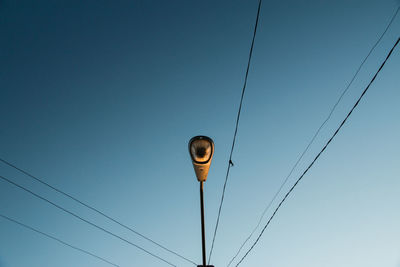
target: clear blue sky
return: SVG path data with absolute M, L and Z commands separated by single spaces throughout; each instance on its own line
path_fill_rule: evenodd
M 207 244 L 209 250 L 225 175 L 258 1 L 21 1 L 1 0 L 0 8 L 0 156 L 74 196 L 92 205 L 199 264 L 201 260 L 200 218 L 198 186 L 187 150 L 187 143 L 191 137 L 200 134 L 212 137 L 215 143 L 215 154 L 205 187 Z M 235 165 L 231 170 L 212 262 L 216 267 L 225 266 L 257 222 L 260 215 L 372 46 L 381 34 L 400 3 L 394 0 L 269 1 L 263 3 L 233 160 Z M 400 267 L 400 261 L 400 123 L 400 50 L 397 49 L 343 129 L 285 203 L 256 247 L 241 266 L 308 267 Z M 72 217 L 0 180 L 0 213 L 4 214 L 106 258 L 122 266 L 167 266 L 162 262 Z M 109 266 L 101 262 L 0 218 L 0 267 Z M 400 17 L 398 17 L 369 59 L 328 123 L 292 175 L 284 191 L 290 187 L 333 132 L 369 81 L 400 34 Z M 0 174 L 19 183 L 180 266 L 191 265 L 143 240 L 1 163 Z

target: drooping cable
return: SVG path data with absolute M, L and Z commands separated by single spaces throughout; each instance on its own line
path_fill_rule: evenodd
M 390 51 L 378 70 L 373 77 L 356 102 L 334 133 L 330 138 L 322 149 L 304 171 L 294 184 L 285 195 L 276 208 L 257 238 L 250 248 L 236 265 L 238 267 L 245 258 L 246 258 L 249 253 L 255 246 L 258 242 L 266 229 L 269 225 L 271 221 L 287 198 L 309 170 L 320 156 L 325 150 L 340 130 L 352 113 L 353 111 L 358 105 L 363 97 L 370 87 L 370 86 L 374 81 L 381 70 L 391 55 L 393 51 L 400 41 L 399 37 L 396 42 Z
M 41 179 L 20 168 L 9 162 L 4 159 L 0 158 L 0 161 L 9 166 L 15 169 L 29 177 L 44 185 L 61 194 L 65 196 L 87 208 L 99 214 L 117 224 L 122 227 L 139 236 L 159 247 L 169 252 L 194 265 L 198 265 L 195 262 L 181 255 L 176 252 L 169 249 L 157 242 L 149 238 L 138 232 L 132 228 L 115 219 L 101 211 L 86 203 L 67 193 L 60 189 L 53 186 Z
M 68 243 L 60 239 L 49 234 L 43 232 L 30 226 L 11 218 L 0 213 L 0 217 L 23 227 L 30 230 L 47 237 L 60 243 L 66 246 L 86 254 L 96 258 L 100 260 L 113 266 L 119 267 L 120 266 L 102 257 L 88 251 L 75 246 Z
M 232 160 L 232 156 L 236 140 L 236 139 L 241 111 L 244 96 L 247 85 L 248 76 L 250 67 L 255 40 L 259 19 L 260 12 L 261 8 L 262 0 L 259 0 L 256 18 L 253 35 L 249 54 L 247 66 L 241 95 L 240 102 L 237 115 L 235 129 L 229 158 L 227 170 L 224 184 L 220 203 L 215 227 L 212 242 L 211 249 L 209 254 L 208 265 L 210 262 L 214 246 L 216 236 L 219 224 L 220 217 L 227 183 L 231 166 L 233 165 Z
M 92 222 L 87 220 L 80 216 L 70 211 L 51 201 L 46 198 L 41 196 L 26 188 L 20 185 L 5 177 L 0 175 L 0 179 L 1 179 L 19 188 L 44 201 L 72 216 L 98 229 L 108 234 L 117 238 L 134 247 L 164 262 L 169 265 L 173 266 L 177 266 L 162 258 L 134 243 L 116 234 L 115 234 L 108 230 Z
M 322 129 L 325 125 L 330 119 L 334 111 L 350 87 L 360 71 L 364 64 L 367 60 L 373 51 L 380 42 L 384 36 L 399 12 L 400 7 L 398 7 L 385 29 L 378 39 L 374 44 L 370 50 L 357 69 L 355 73 L 343 91 L 340 96 L 331 109 L 327 117 L 319 127 L 309 142 L 306 147 L 297 160 L 286 177 L 285 178 L 276 192 L 262 213 L 257 224 L 253 229 L 249 236 L 245 240 L 239 248 L 235 256 L 231 260 L 228 265 L 229 267 L 239 254 L 247 242 L 249 241 L 261 224 L 262 220 L 269 209 L 284 187 L 294 171 L 310 147 L 314 142 L 314 141 L 319 134 Z

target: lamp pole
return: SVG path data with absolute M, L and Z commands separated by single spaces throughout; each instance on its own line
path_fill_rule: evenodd
M 205 231 L 204 212 L 204 208 L 203 189 L 203 181 L 201 181 L 200 184 L 200 198 L 201 214 L 201 218 L 202 236 L 202 252 L 203 266 L 206 266 L 206 252 L 205 235 Z
M 211 265 L 207 265 L 206 258 L 206 252 L 205 231 L 204 208 L 204 193 L 203 195 L 204 182 L 206 181 L 209 169 L 213 155 L 214 151 L 214 144 L 211 138 L 204 136 L 197 136 L 192 138 L 189 142 L 189 151 L 192 161 L 193 166 L 197 177 L 197 179 L 200 183 L 200 199 L 201 221 L 202 243 L 202 259 L 203 265 L 198 265 L 198 267 L 214 267 Z

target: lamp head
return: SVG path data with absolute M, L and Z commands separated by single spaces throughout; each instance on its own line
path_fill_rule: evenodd
M 197 178 L 200 183 L 206 181 L 209 169 L 213 155 L 214 151 L 214 143 L 210 137 L 204 136 L 197 136 L 192 138 L 189 142 L 189 151 Z

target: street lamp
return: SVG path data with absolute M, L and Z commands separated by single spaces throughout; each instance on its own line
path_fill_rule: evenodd
M 203 188 L 203 184 L 206 180 L 214 152 L 214 143 L 210 137 L 204 136 L 197 136 L 192 138 L 189 142 L 189 151 L 194 169 L 197 177 L 197 179 L 200 183 L 200 200 L 201 216 L 202 238 L 202 255 L 203 265 L 197 265 L 206 267 L 206 258 L 205 235 L 204 212 Z M 208 267 L 212 267 L 211 265 Z

